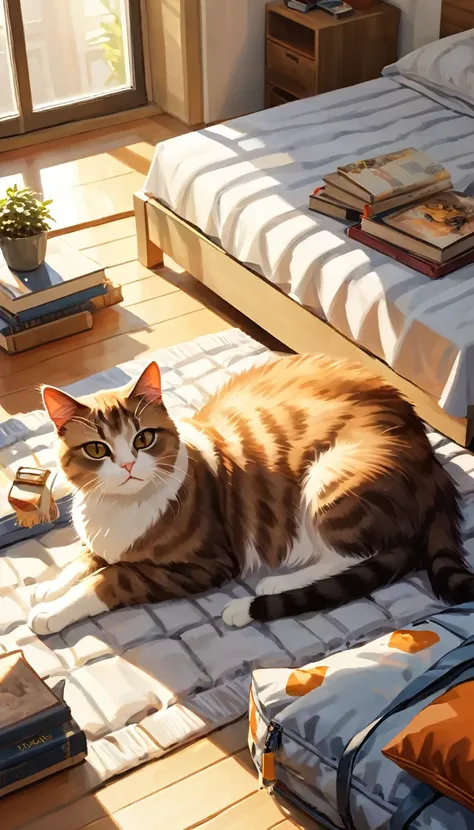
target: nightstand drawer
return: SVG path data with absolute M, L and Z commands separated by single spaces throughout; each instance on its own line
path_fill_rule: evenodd
M 315 94 L 315 75 L 316 63 L 267 39 L 267 83 L 292 93 L 299 97 L 309 96 Z
M 265 104 L 266 108 L 269 108 L 282 105 L 299 99 L 294 95 L 267 83 L 265 93 Z

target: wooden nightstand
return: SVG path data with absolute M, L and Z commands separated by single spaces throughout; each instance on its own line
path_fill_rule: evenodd
M 356 84 L 379 77 L 383 67 L 397 60 L 400 10 L 381 1 L 367 10 L 357 11 L 339 21 L 322 11 L 314 11 L 304 14 L 290 9 L 278 0 L 266 5 L 266 106 L 269 107 Z

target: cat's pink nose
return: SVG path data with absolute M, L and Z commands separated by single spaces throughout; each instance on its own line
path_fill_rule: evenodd
M 127 462 L 121 465 L 122 468 L 126 470 L 130 475 L 131 473 L 135 463 L 134 461 L 130 461 L 132 462 Z

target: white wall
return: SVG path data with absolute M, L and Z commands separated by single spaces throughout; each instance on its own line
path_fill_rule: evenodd
M 399 44 L 399 53 L 400 57 L 413 51 L 428 43 L 439 40 L 442 0 L 387 0 L 393 5 L 401 9 L 402 14 Z
M 264 99 L 265 0 L 201 0 L 201 22 L 204 118 L 205 123 L 223 120 L 263 109 Z

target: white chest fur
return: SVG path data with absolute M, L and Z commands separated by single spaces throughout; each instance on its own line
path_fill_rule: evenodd
M 124 497 L 92 494 L 88 497 L 78 493 L 74 498 L 72 514 L 74 526 L 80 538 L 91 550 L 110 564 L 119 561 L 124 552 L 152 526 L 157 523 L 166 510 L 170 500 L 174 499 L 185 479 L 188 461 L 186 446 L 181 443 L 172 477 L 158 488 L 152 483 L 136 494 Z

